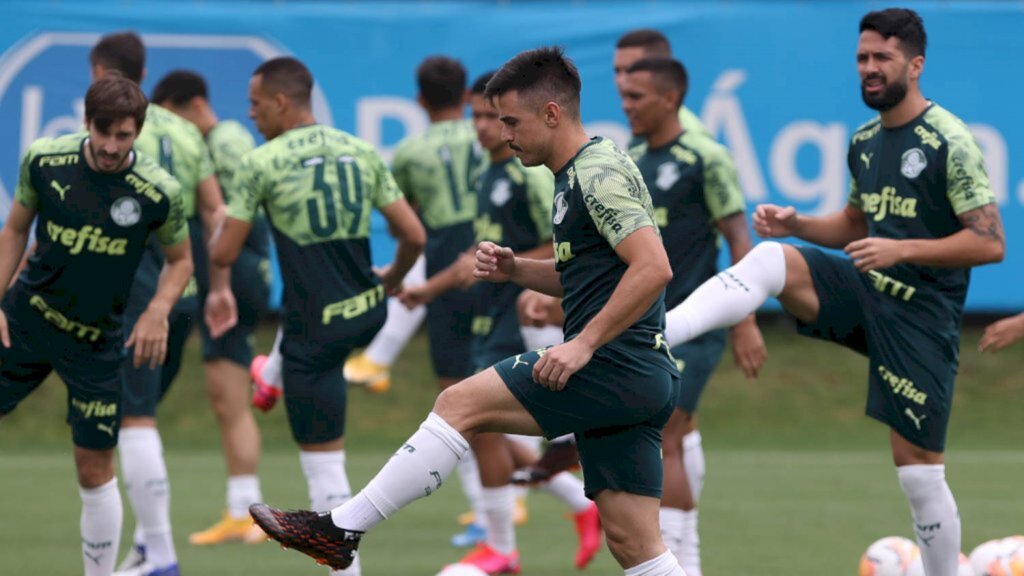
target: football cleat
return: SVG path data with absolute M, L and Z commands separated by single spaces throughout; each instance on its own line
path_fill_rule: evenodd
M 134 543 L 126 555 L 116 568 L 115 574 L 119 574 L 136 568 L 145 564 L 146 560 L 146 553 L 145 546 L 137 543 Z
M 286 511 L 275 509 L 265 504 L 252 504 L 249 509 L 252 517 L 269 537 L 277 541 L 285 548 L 293 549 L 313 558 L 318 564 L 325 565 L 335 570 L 347 569 L 353 562 L 363 532 L 346 530 L 334 525 L 330 512 L 319 514 L 315 512 L 298 510 Z
M 591 503 L 588 508 L 573 515 L 579 544 L 575 558 L 575 568 L 584 569 L 593 559 L 601 547 L 601 527 L 600 516 L 596 504 Z
M 509 479 L 510 483 L 518 485 L 530 485 L 550 480 L 554 476 L 564 471 L 575 469 L 579 467 L 579 454 L 575 441 L 565 440 L 549 443 L 545 451 L 539 460 L 532 465 L 515 470 Z
M 253 544 L 265 542 L 267 537 L 259 527 L 255 525 L 251 518 L 233 518 L 225 512 L 221 519 L 208 529 L 189 535 L 189 542 L 194 545 L 214 545 L 229 542 L 243 542 Z
M 390 373 L 388 367 L 371 361 L 363 352 L 349 358 L 345 363 L 343 369 L 343 376 L 350 383 L 363 386 L 371 393 L 379 394 L 387 392 L 390 388 Z
M 486 540 L 487 533 L 486 528 L 481 525 L 474 523 L 467 525 L 464 531 L 453 535 L 450 540 L 451 545 L 456 548 L 470 548 Z
M 282 388 L 270 384 L 265 381 L 262 375 L 262 370 L 268 359 L 266 355 L 255 356 L 250 364 L 250 373 L 253 383 L 253 389 L 252 406 L 266 413 L 274 407 L 278 399 L 282 394 Z
M 518 551 L 514 551 L 508 555 L 504 555 L 485 544 L 481 543 L 458 562 L 462 564 L 471 564 L 489 575 L 510 574 L 518 574 L 521 570 Z
M 155 568 L 147 562 L 144 562 L 126 570 L 120 570 L 113 573 L 112 576 L 180 576 L 180 571 L 177 563 L 161 568 Z
M 513 521 L 515 526 L 522 526 L 528 521 L 529 515 L 525 497 L 516 497 L 513 514 Z M 476 523 L 475 513 L 471 511 L 461 513 L 457 517 L 457 521 L 460 526 L 469 526 Z

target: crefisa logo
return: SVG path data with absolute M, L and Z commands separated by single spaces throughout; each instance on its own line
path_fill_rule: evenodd
M 25 38 L 0 55 L 0 132 L 6 136 L 0 140 L 0 222 L 6 218 L 17 181 L 21 156 L 33 141 L 42 137 L 53 137 L 82 130 L 84 115 L 84 96 L 90 83 L 89 51 L 103 34 L 96 33 L 39 32 Z M 265 38 L 255 36 L 233 35 L 141 34 L 147 49 L 147 75 L 141 86 L 148 97 L 157 82 L 167 73 L 176 69 L 188 69 L 201 74 L 207 81 L 211 103 L 221 119 L 235 119 L 241 121 L 252 131 L 258 142 L 262 140 L 247 116 L 248 106 L 248 83 L 252 71 L 264 60 L 288 54 L 286 49 Z M 333 120 L 325 96 L 317 85 L 313 95 L 314 114 L 319 122 L 332 126 Z

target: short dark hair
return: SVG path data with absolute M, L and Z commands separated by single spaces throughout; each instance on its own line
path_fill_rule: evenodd
M 161 104 L 168 102 L 176 106 L 183 106 L 197 96 L 208 101 L 208 92 L 207 85 L 203 77 L 193 71 L 185 70 L 174 70 L 165 75 L 154 88 L 151 94 L 151 99 L 153 103 Z
M 491 70 L 479 76 L 473 83 L 471 89 L 471 94 L 476 95 L 484 95 L 487 83 L 493 78 L 497 71 Z
M 548 101 L 555 101 L 572 116 L 579 118 L 580 106 L 581 79 L 575 65 L 564 53 L 564 49 L 556 46 L 539 48 L 522 52 L 517 55 L 504 64 L 487 84 L 484 95 L 491 100 L 507 92 L 517 91 L 523 96 L 535 94 L 544 98 Z
M 283 93 L 297 104 L 308 107 L 311 103 L 313 82 L 312 74 L 302 62 L 292 57 L 278 57 L 266 61 L 257 67 L 252 76 L 262 75 L 261 84 L 263 89 L 270 93 Z
M 467 75 L 466 69 L 460 61 L 446 56 L 437 55 L 426 58 L 419 66 L 416 73 L 419 94 L 427 107 L 436 110 L 458 106 L 463 103 L 463 95 L 466 89 Z
M 635 62 L 627 69 L 627 73 L 646 71 L 650 73 L 661 90 L 677 90 L 680 94 L 677 106 L 681 106 L 688 91 L 688 75 L 684 65 L 680 61 L 666 57 L 645 57 Z
M 85 99 L 85 115 L 86 123 L 92 122 L 101 132 L 107 132 L 112 124 L 116 121 L 130 117 L 135 119 L 137 131 L 141 132 L 144 123 L 148 101 L 138 84 L 130 79 L 119 74 L 112 74 L 95 82 L 89 87 Z
M 902 8 L 890 8 L 885 10 L 869 12 L 860 20 L 859 32 L 870 30 L 878 33 L 886 40 L 892 37 L 899 38 L 901 49 L 908 58 L 925 55 L 927 43 L 927 37 L 922 18 L 914 10 Z
M 124 31 L 103 36 L 90 52 L 89 59 L 92 66 L 100 65 L 106 69 L 118 71 L 127 78 L 137 83 L 141 83 L 145 64 L 145 47 L 140 37 L 134 31 Z
M 644 28 L 630 31 L 621 36 L 616 45 L 617 49 L 638 47 L 644 50 L 645 55 L 670 57 L 672 54 L 671 45 L 668 39 L 664 34 L 657 30 Z

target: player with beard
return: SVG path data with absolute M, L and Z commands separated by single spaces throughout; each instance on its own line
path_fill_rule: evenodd
M 862 18 L 856 56 L 863 100 L 880 115 L 853 133 L 848 154 L 851 182 L 848 203 L 840 212 L 817 217 L 800 215 L 791 207 L 759 205 L 754 216 L 755 231 L 764 238 L 796 237 L 821 246 L 843 250 L 848 258 L 814 248 L 762 242 L 737 264 L 701 285 L 681 306 L 669 313 L 667 336 L 670 344 L 688 341 L 708 331 L 735 324 L 757 309 L 768 297 L 775 297 L 798 322 L 799 333 L 839 343 L 869 357 L 867 415 L 890 427 L 891 448 L 901 486 L 909 502 L 927 576 L 954 576 L 957 572 L 961 532 L 957 507 L 946 480 L 943 454 L 958 361 L 961 317 L 972 267 L 1001 261 L 1005 247 L 1002 225 L 977 144 L 962 121 L 922 95 L 919 82 L 925 63 L 926 34 L 920 15 L 909 9 L 889 9 L 869 13 Z

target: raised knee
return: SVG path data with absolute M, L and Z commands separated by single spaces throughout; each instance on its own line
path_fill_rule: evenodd
M 636 538 L 627 531 L 614 526 L 608 526 L 603 526 L 605 532 L 607 545 L 614 558 L 622 565 L 634 565 L 636 559 L 641 557 L 644 551 L 642 545 L 638 542 Z
M 466 432 L 473 424 L 470 417 L 471 413 L 467 409 L 467 403 L 459 385 L 455 385 L 444 389 L 438 395 L 434 403 L 433 412 L 444 419 L 447 423 L 460 432 Z

